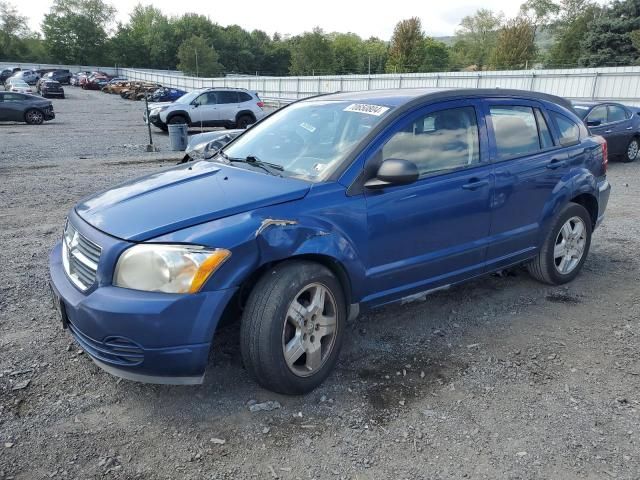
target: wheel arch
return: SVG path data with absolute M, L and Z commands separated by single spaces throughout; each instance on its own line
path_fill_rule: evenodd
M 171 118 L 172 118 L 178 115 L 182 116 L 186 118 L 188 125 L 189 123 L 190 125 L 191 121 L 190 115 L 186 111 L 182 110 L 177 110 L 171 112 L 167 114 L 166 121 L 167 125 L 170 122 Z
M 598 216 L 598 201 L 595 196 L 589 193 L 582 193 L 577 195 L 570 199 L 570 202 L 576 203 L 583 206 L 588 212 L 592 222 L 592 228 L 595 228 L 597 222 Z
M 242 116 L 250 116 L 253 120 L 253 124 L 254 122 L 255 124 L 256 120 L 255 114 L 250 110 L 247 109 L 237 112 L 235 119 L 236 123 Z

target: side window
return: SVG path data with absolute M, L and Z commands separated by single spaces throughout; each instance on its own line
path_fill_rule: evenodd
M 244 92 L 238 92 L 238 102 L 240 103 L 247 102 L 252 100 L 252 97 L 248 94 Z
M 7 102 L 11 102 L 22 101 L 26 99 L 27 98 L 23 95 L 16 93 L 5 93 L 4 96 L 4 101 Z
M 628 119 L 625 109 L 619 106 L 615 105 L 608 105 L 608 123 L 622 121 Z
M 580 138 L 580 129 L 578 125 L 568 118 L 563 115 L 558 113 L 553 112 L 551 113 L 555 120 L 557 124 L 560 134 L 560 140 L 561 144 L 566 144 L 578 142 Z
M 541 145 L 543 149 L 550 148 L 554 146 L 553 140 L 545 118 L 540 109 L 536 108 L 534 109 L 539 132 Z
M 392 136 L 382 148 L 382 160 L 393 158 L 409 160 L 416 164 L 421 175 L 425 175 L 436 172 L 466 167 L 479 163 L 480 159 L 479 150 L 479 134 L 474 107 L 463 107 L 432 112 L 406 125 L 403 129 Z
M 195 99 L 194 103 L 200 105 L 215 105 L 216 103 L 216 93 L 214 92 L 205 92 Z
M 218 92 L 217 93 L 217 100 L 218 104 L 227 104 L 238 103 L 238 99 L 237 92 L 233 91 L 220 91 Z
M 537 152 L 541 149 L 541 144 L 538 133 L 538 128 L 533 108 L 522 106 L 492 106 L 490 110 L 496 144 L 498 159 L 502 159 L 530 154 Z
M 600 105 L 595 107 L 594 107 L 587 117 L 587 123 L 591 125 L 596 126 L 607 123 L 607 107 L 604 105 Z

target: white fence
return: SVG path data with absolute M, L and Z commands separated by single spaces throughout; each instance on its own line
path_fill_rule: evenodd
M 47 64 L 24 62 L 0 62 L 0 70 L 18 67 L 23 70 L 30 69 L 38 70 L 39 69 L 66 69 L 73 73 L 81 71 L 98 71 L 106 73 L 108 75 L 121 75 L 123 70 L 122 68 L 115 66 L 110 67 L 90 65 L 73 65 Z M 169 70 L 137 69 L 138 71 L 165 75 L 175 75 L 182 76 L 183 72 L 179 71 Z
M 602 68 L 547 70 L 460 72 L 396 74 L 292 77 L 269 77 L 255 76 L 204 78 L 181 76 L 170 73 L 144 71 L 139 69 L 119 69 L 120 74 L 132 80 L 143 80 L 188 90 L 206 87 L 238 87 L 258 92 L 263 99 L 282 103 L 323 93 L 394 88 L 450 87 L 465 88 L 508 88 L 539 91 L 571 99 L 590 100 L 615 100 L 633 104 L 640 104 L 640 67 L 606 67 Z

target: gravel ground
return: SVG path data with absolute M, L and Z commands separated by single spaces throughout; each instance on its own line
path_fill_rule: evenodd
M 422 302 L 392 306 L 364 315 L 349 325 L 343 354 L 335 372 L 319 390 L 302 397 L 285 397 L 261 389 L 250 380 L 241 365 L 236 324 L 225 328 L 217 337 L 204 385 L 193 387 L 157 386 L 121 381 L 99 370 L 59 327 L 48 297 L 47 254 L 60 235 L 66 212 L 82 196 L 109 185 L 173 164 L 164 154 L 145 155 L 146 132 L 140 118 L 141 105 L 98 93 L 69 89 L 69 99 L 54 101 L 58 119 L 42 127 L 0 125 L 0 458 L 0 479 L 78 478 L 153 479 L 334 479 L 422 479 L 467 478 L 640 479 L 640 268 L 640 163 L 609 165 L 613 190 L 605 223 L 598 229 L 583 273 L 570 285 L 556 289 L 536 283 L 520 269 L 434 294 Z M 274 401 L 275 410 L 251 412 L 251 403 Z M 166 153 L 167 135 L 157 134 L 158 144 Z

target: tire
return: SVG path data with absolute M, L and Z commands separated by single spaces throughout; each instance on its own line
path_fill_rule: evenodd
M 537 256 L 527 265 L 529 273 L 537 280 L 552 285 L 560 285 L 572 281 L 579 273 L 588 255 L 592 233 L 592 220 L 587 210 L 581 205 L 574 203 L 569 203 L 554 217 L 551 227 Z M 580 228 L 582 229 L 581 235 L 577 233 Z M 578 227 L 581 222 L 582 227 Z
M 38 125 L 42 124 L 44 120 L 44 116 L 42 112 L 36 109 L 30 109 L 25 112 L 25 123 L 32 125 Z
M 168 124 L 188 124 L 187 120 L 186 119 L 183 115 L 174 115 L 168 120 Z
M 63 95 L 59 98 L 64 99 L 66 98 L 65 95 Z
M 249 115 L 242 115 L 237 119 L 236 124 L 236 128 L 242 129 L 246 129 L 250 124 L 255 123 L 254 119 Z
M 346 324 L 346 303 L 341 285 L 329 269 L 317 263 L 306 261 L 287 261 L 273 267 L 260 278 L 249 297 L 242 316 L 240 339 L 243 362 L 249 373 L 262 386 L 275 392 L 293 395 L 310 392 L 322 383 L 331 372 L 338 358 Z M 322 307 L 312 305 L 310 301 L 315 298 L 319 304 L 323 298 Z M 288 347 L 292 354 L 287 362 L 285 351 Z M 293 310 L 293 301 L 297 301 L 298 309 Z M 313 356 L 308 352 L 317 352 Z
M 622 157 L 622 161 L 625 163 L 630 163 L 636 160 L 640 154 L 640 139 L 637 137 L 632 138 L 627 146 L 626 150 Z

